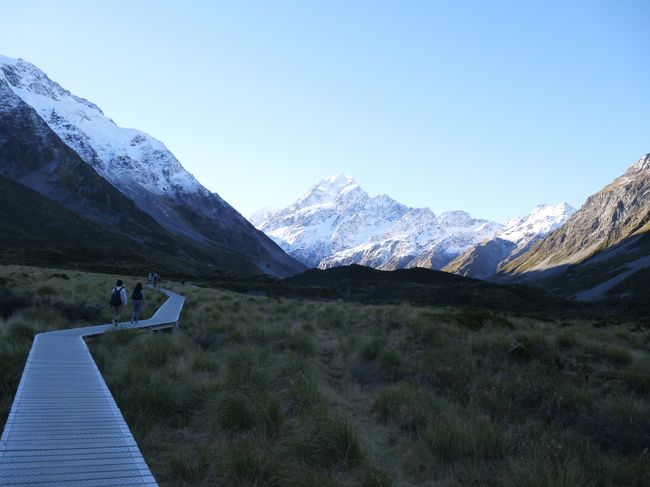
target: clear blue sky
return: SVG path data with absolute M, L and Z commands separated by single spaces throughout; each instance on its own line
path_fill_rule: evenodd
M 527 212 L 539 203 L 567 201 L 575 207 L 623 171 L 650 148 L 650 44 L 648 37 L 650 2 L 621 0 L 601 1 L 354 1 L 173 2 L 169 1 L 22 1 L 3 4 L 0 53 L 33 62 L 69 90 L 94 102 L 120 125 L 138 128 L 162 140 L 197 178 L 247 216 L 261 206 L 286 206 L 317 180 L 340 171 L 353 175 L 370 194 L 386 193 L 410 206 L 429 206 L 435 212 L 461 208 L 476 216 L 500 220 Z

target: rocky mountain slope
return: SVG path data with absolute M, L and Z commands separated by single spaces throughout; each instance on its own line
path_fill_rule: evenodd
M 549 205 L 539 205 L 529 214 L 524 217 L 511 219 L 506 222 L 504 227 L 495 234 L 493 238 L 484 241 L 472 247 L 448 264 L 443 270 L 470 277 L 485 278 L 494 274 L 504 265 L 526 252 L 536 243 L 564 224 L 576 210 L 566 203 L 561 203 L 555 206 Z
M 650 154 L 646 154 L 634 164 L 620 177 L 595 194 L 589 197 L 584 205 L 557 231 L 529 251 L 505 266 L 503 272 L 516 273 L 539 271 L 580 263 L 600 252 L 620 243 L 627 238 L 650 230 Z
M 140 209 L 169 231 L 209 246 L 228 249 L 247 256 L 252 266 L 263 272 L 279 276 L 291 275 L 303 268 L 216 194 L 207 190 L 187 171 L 161 142 L 138 130 L 121 128 L 103 114 L 100 108 L 86 100 L 75 96 L 50 79 L 45 73 L 26 61 L 0 57 L 0 79 L 5 98 L 9 96 L 9 91 L 27 106 L 78 156 L 94 171 L 131 200 Z M 97 192 L 89 180 L 84 180 L 81 191 Z
M 272 238 L 287 252 L 310 267 L 327 268 L 340 265 L 359 264 L 386 270 L 417 266 L 438 269 L 471 246 L 494 235 L 502 226 L 497 223 L 476 219 L 461 211 L 448 212 L 437 216 L 428 208 L 410 208 L 385 195 L 371 197 L 349 176 L 338 174 L 323 180 L 311 188 L 299 199 L 288 207 L 281 210 L 257 212 L 252 218 L 259 228 Z
M 0 252 L 2 261 L 35 265 L 59 265 L 119 270 L 156 268 L 165 273 L 196 273 L 219 269 L 242 272 L 255 272 L 256 268 L 245 255 L 220 246 L 203 244 L 183 236 L 172 235 L 88 165 L 54 133 L 36 112 L 9 89 L 5 80 L 0 79 L 0 228 Z
M 650 267 L 650 248 L 648 237 L 650 230 L 650 154 L 646 154 L 635 163 L 621 176 L 601 190 L 588 198 L 585 204 L 559 229 L 525 253 L 502 267 L 500 275 L 504 278 L 532 281 L 546 281 L 547 285 L 580 299 L 600 299 L 614 287 L 625 288 L 623 281 L 645 268 Z

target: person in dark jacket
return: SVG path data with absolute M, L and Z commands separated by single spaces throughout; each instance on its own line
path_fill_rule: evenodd
M 127 303 L 127 296 L 126 289 L 124 285 L 122 280 L 116 280 L 116 287 L 112 289 L 110 305 L 113 309 L 113 321 L 114 326 L 117 326 L 122 312 Z
M 141 309 L 143 305 L 146 305 L 146 301 L 145 296 L 143 291 L 143 287 L 141 283 L 137 283 L 132 294 L 133 312 L 131 320 L 131 323 L 135 323 L 137 324 L 140 318 Z

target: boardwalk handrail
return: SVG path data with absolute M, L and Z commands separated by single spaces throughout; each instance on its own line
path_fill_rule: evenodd
M 157 485 L 126 423 L 100 373 L 84 341 L 85 337 L 99 335 L 115 328 L 112 324 L 99 325 L 40 333 L 35 336 L 0 442 L 0 486 L 29 485 L 33 484 L 94 487 L 116 485 Z M 119 329 L 146 328 L 178 322 L 185 297 L 164 289 L 158 289 L 169 297 L 150 318 L 134 323 L 120 323 Z

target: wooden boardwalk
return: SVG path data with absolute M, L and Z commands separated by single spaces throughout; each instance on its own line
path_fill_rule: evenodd
M 43 333 L 36 335 L 0 442 L 0 486 L 80 487 L 137 486 L 157 486 L 156 482 L 144 460 L 135 441 L 85 344 L 84 337 L 98 335 L 115 328 L 112 324 Z M 169 297 L 151 319 L 141 321 L 136 325 L 121 323 L 119 329 L 156 327 L 177 322 L 184 302 L 184 297 L 166 290 L 161 290 Z

